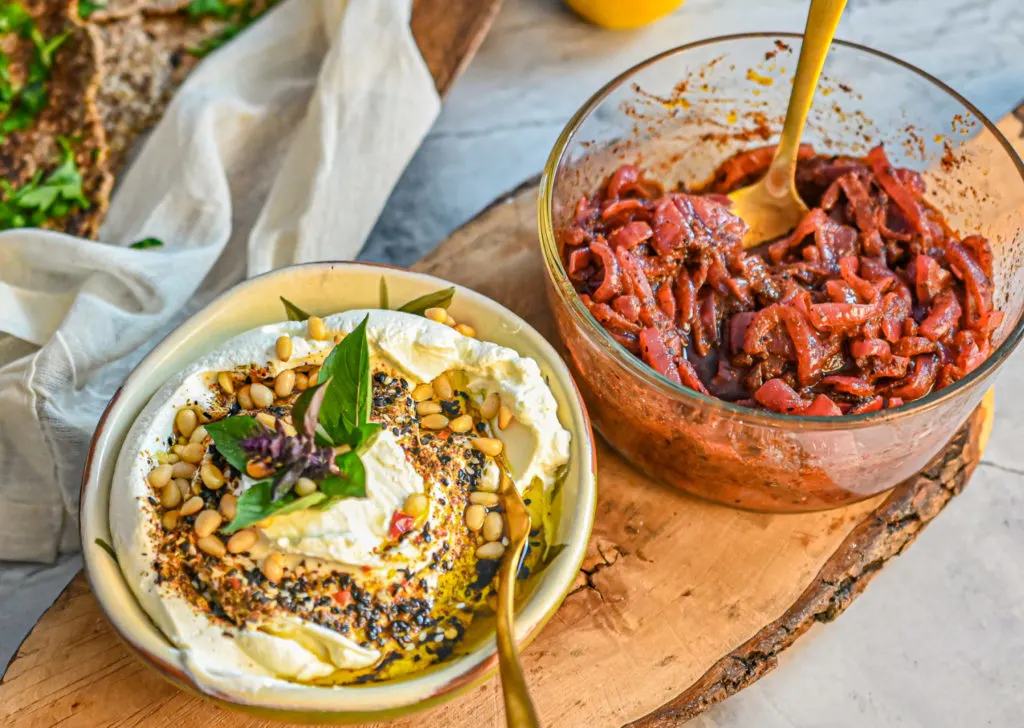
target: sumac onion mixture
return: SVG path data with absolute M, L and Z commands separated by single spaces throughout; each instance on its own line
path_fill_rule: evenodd
M 892 167 L 881 145 L 862 158 L 821 156 L 802 144 L 796 186 L 810 210 L 790 235 L 745 252 L 740 242 L 747 226 L 731 212 L 725 193 L 756 181 L 771 162 L 773 146 L 738 153 L 721 164 L 711 181 L 698 190 L 666 192 L 632 164 L 619 167 L 594 195 L 579 200 L 573 221 L 560 231 L 559 243 L 567 273 L 590 312 L 621 345 L 672 381 L 724 400 L 781 413 L 812 415 L 858 414 L 897 406 L 947 386 L 977 368 L 991 352 L 991 337 L 1003 317 L 993 306 L 992 251 L 987 239 L 973 234 L 960 240 L 923 198 L 924 182 L 915 171 Z

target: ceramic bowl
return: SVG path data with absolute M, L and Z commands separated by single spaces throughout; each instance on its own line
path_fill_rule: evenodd
M 184 366 L 242 331 L 284 319 L 280 295 L 313 313 L 325 314 L 356 308 L 378 308 L 380 276 L 385 276 L 392 305 L 453 285 L 443 279 L 399 269 L 362 263 L 317 263 L 284 268 L 245 282 L 228 291 L 175 330 L 140 363 L 111 400 L 96 430 L 84 474 L 80 516 L 86 574 L 101 608 L 132 652 L 176 685 L 232 707 L 269 717 L 314 722 L 350 723 L 398 716 L 438 703 L 484 681 L 498 665 L 493 635 L 470 651 L 405 679 L 356 687 L 315 687 L 296 684 L 251 695 L 225 693 L 194 682 L 180 666 L 178 653 L 150 621 L 136 601 L 117 564 L 96 542 L 99 538 L 109 543 L 109 498 L 116 459 L 134 419 L 160 386 Z M 524 646 L 557 610 L 579 571 L 593 523 L 596 500 L 594 445 L 587 413 L 569 372 L 551 345 L 521 318 L 481 294 L 458 286 L 451 309 L 452 316 L 475 327 L 480 338 L 509 347 L 536 360 L 549 382 L 559 406 L 560 421 L 572 434 L 570 471 L 565 483 L 556 543 L 567 544 L 542 573 L 516 613 L 516 639 Z

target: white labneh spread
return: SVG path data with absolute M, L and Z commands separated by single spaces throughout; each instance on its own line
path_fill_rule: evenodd
M 354 631 L 332 628 L 330 620 L 305 619 L 289 608 L 241 625 L 201 610 L 178 590 L 170 589 L 154 567 L 159 559 L 174 558 L 160 547 L 161 516 L 147 477 L 157 464 L 156 455 L 169 449 L 176 414 L 182 407 L 215 403 L 217 374 L 252 367 L 265 368 L 270 379 L 281 371 L 321 364 L 336 342 L 312 340 L 305 322 L 282 322 L 247 331 L 193 364 L 157 392 L 134 423 L 118 459 L 110 500 L 110 528 L 120 567 L 144 609 L 179 652 L 182 667 L 201 685 L 252 693 L 286 682 L 324 681 L 341 671 L 368 668 L 382 660 L 382 647 Z M 301 564 L 305 574 L 348 573 L 387 584 L 398 576 L 423 588 L 426 600 L 451 597 L 433 593 L 438 577 L 460 547 L 480 535 L 453 536 L 468 501 L 450 497 L 451 481 L 463 478 L 459 453 L 466 452 L 466 472 L 476 466 L 474 488 L 495 491 L 499 467 L 465 445 L 467 436 L 452 436 L 450 447 L 457 461 L 452 467 L 458 478 L 434 478 L 410 456 L 408 429 L 385 426 L 360 455 L 366 471 L 366 496 L 341 499 L 324 509 L 309 508 L 266 519 L 258 524 L 260 555 L 279 553 L 288 564 Z M 497 393 L 515 418 L 506 429 L 490 428 L 490 436 L 503 440 L 506 466 L 518 489 L 550 487 L 569 458 L 569 433 L 559 424 L 556 402 L 535 361 L 507 348 L 461 335 L 451 327 L 418 316 L 392 311 L 375 310 L 343 312 L 323 319 L 330 332 L 350 333 L 368 314 L 367 339 L 372 366 L 389 370 L 403 393 L 446 372 L 460 372 L 460 387 L 477 407 L 488 394 Z M 430 501 L 422 537 L 397 539 L 388 536 L 393 518 L 412 494 L 425 494 Z M 283 334 L 291 337 L 292 352 L 287 362 L 277 359 L 275 343 Z M 254 482 L 245 474 L 228 486 L 239 496 Z M 332 601 L 322 614 L 345 613 Z M 303 593 L 280 603 L 302 605 Z M 258 557 L 255 548 L 248 563 L 255 574 Z M 244 577 L 245 565 L 234 568 Z

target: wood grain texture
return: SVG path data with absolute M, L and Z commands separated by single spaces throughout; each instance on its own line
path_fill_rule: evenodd
M 501 0 L 414 0 L 411 21 L 412 30 L 440 94 L 444 96 L 452 84 L 469 62 L 482 41 L 501 4 Z
M 887 495 L 831 512 L 778 516 L 737 511 L 698 500 L 644 479 L 602 443 L 598 445 L 600 492 L 596 526 L 581 573 L 567 601 L 523 657 L 527 678 L 546 727 L 633 725 L 648 728 L 676 725 L 759 678 L 774 667 L 776 656 L 812 624 L 835 618 L 863 589 L 872 575 L 909 543 L 964 484 L 980 452 L 988 410 L 976 414 L 943 455 L 924 474 Z M 180 691 L 135 661 L 117 640 L 80 576 L 28 637 L 0 688 L 0 724 L 17 728 L 54 725 L 176 728 L 271 725 L 254 718 L 233 714 Z M 499 200 L 415 267 L 466 285 L 503 302 L 548 335 L 552 332 L 546 301 L 537 289 L 543 272 L 535 235 L 536 189 L 531 185 Z M 493 679 L 464 696 L 424 714 L 388 724 L 391 728 L 433 725 L 457 727 L 503 726 L 499 684 Z

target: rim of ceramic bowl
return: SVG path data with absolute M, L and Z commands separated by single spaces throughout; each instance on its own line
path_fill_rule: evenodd
M 552 206 L 556 170 L 584 121 L 616 90 L 638 73 L 662 61 L 692 49 L 743 40 L 780 38 L 802 41 L 802 34 L 787 32 L 756 32 L 723 35 L 697 41 L 666 50 L 635 65 L 613 78 L 592 95 L 571 118 L 560 134 L 547 160 L 540 180 L 538 204 L 538 224 L 545 267 L 560 299 L 567 304 L 574 319 L 606 353 L 633 375 L 670 397 L 687 400 L 706 408 L 716 409 L 729 416 L 769 427 L 805 427 L 811 423 L 818 429 L 840 430 L 874 426 L 932 409 L 955 397 L 968 387 L 989 377 L 1005 362 L 1024 336 L 1024 310 L 1004 341 L 979 367 L 965 377 L 948 386 L 898 407 L 873 412 L 839 417 L 795 415 L 756 410 L 701 393 L 670 380 L 624 349 L 597 321 L 583 304 L 568 278 L 555 239 Z M 1024 185 L 1024 163 L 997 127 L 974 105 L 942 81 L 911 64 L 884 52 L 854 42 L 835 40 L 834 45 L 871 55 L 894 64 L 919 76 L 950 96 L 977 118 L 985 130 L 992 134 L 1015 166 Z
M 455 286 L 462 299 L 491 306 L 497 319 L 514 327 L 517 336 L 527 335 L 529 344 L 541 352 L 539 364 L 556 373 L 565 387 L 566 418 L 583 429 L 574 433 L 574 450 L 578 449 L 579 498 L 575 509 L 568 515 L 571 530 L 567 538 L 566 558 L 551 574 L 551 585 L 543 592 L 539 585 L 517 614 L 517 621 L 528 626 L 517 640 L 522 649 L 534 639 L 563 603 L 583 562 L 596 513 L 596 454 L 589 414 L 575 381 L 552 345 L 539 332 L 505 306 L 476 291 L 438 277 L 385 264 L 347 261 L 327 261 L 286 266 L 238 283 L 216 297 L 172 331 L 141 360 L 108 402 L 91 440 L 80 489 L 79 526 L 82 536 L 85 574 L 102 612 L 131 651 L 166 679 L 184 689 L 227 706 L 271 716 L 347 722 L 405 715 L 443 702 L 486 680 L 497 668 L 496 648 L 492 636 L 469 652 L 445 664 L 450 668 L 464 660 L 468 664 L 425 695 L 413 700 L 389 702 L 382 698 L 379 707 L 325 706 L 302 710 L 273 701 L 243 700 L 196 682 L 179 666 L 141 644 L 139 631 L 119 619 L 115 606 L 105 602 L 107 587 L 94 559 L 103 558 L 93 541 L 109 530 L 109 510 L 94 502 L 109 494 L 112 482 L 101 482 L 97 467 L 100 461 L 118 457 L 124 436 L 103 444 L 110 417 L 122 403 L 124 393 L 149 381 L 139 372 L 181 342 L 177 340 L 253 282 L 289 274 L 298 269 L 323 270 L 343 274 L 346 269 L 386 270 L 437 287 Z M 357 691 L 364 695 L 375 687 L 377 693 L 430 680 L 436 671 L 428 671 L 393 681 L 385 681 L 372 686 L 333 686 L 332 693 L 343 703 L 347 691 Z M 122 588 L 148 618 L 116 563 L 113 567 L 122 584 L 110 588 Z M 147 628 L 164 643 L 166 639 L 152 622 Z M 101 509 L 94 517 L 90 515 L 93 505 Z

